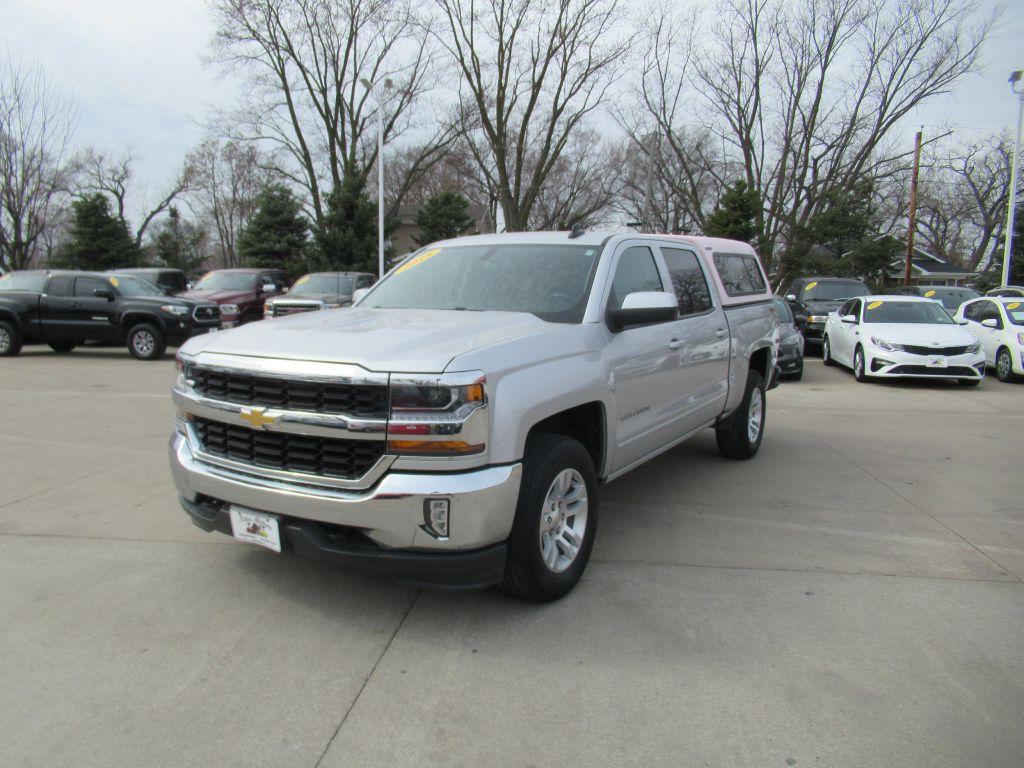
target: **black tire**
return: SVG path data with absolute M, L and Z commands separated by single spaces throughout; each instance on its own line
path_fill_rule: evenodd
M 996 374 L 998 379 L 1002 382 L 1013 382 L 1014 376 L 1012 365 L 1012 357 L 1008 348 L 1003 347 L 998 350 L 996 357 Z
M 48 344 L 52 350 L 58 353 L 67 353 L 72 351 L 77 345 L 75 342 L 67 341 L 55 341 Z
M 853 370 L 856 381 L 863 383 L 869 381 L 869 377 L 866 371 L 866 362 L 862 347 L 859 345 L 855 348 L 853 360 Z
M 8 321 L 0 321 L 0 356 L 15 356 L 20 352 L 23 342 L 22 335 L 16 326 L 12 323 Z
M 830 343 L 828 337 L 824 336 L 822 343 L 822 357 L 823 365 L 828 366 L 832 366 L 836 364 L 830 354 Z
M 982 379 L 958 379 L 958 385 L 966 387 L 975 387 L 979 385 Z
M 757 452 L 763 439 L 766 411 L 765 385 L 763 378 L 759 372 L 751 370 L 748 374 L 745 392 L 742 401 L 725 425 L 716 428 L 716 440 L 720 453 L 727 458 L 742 460 L 752 458 Z M 755 437 L 751 440 L 750 425 L 752 418 L 751 407 L 756 397 L 759 397 L 760 407 L 760 424 Z
M 523 466 L 523 474 L 513 526 L 507 544 L 508 548 L 504 576 L 499 588 L 508 594 L 533 602 L 549 602 L 559 599 L 572 590 L 584 572 L 595 540 L 598 518 L 597 476 L 591 457 L 582 444 L 567 436 L 555 434 L 537 434 L 528 439 Z M 546 501 L 556 479 L 564 470 L 574 470 L 584 482 L 587 499 L 585 526 L 582 540 L 574 560 L 561 572 L 555 572 L 545 563 L 542 553 L 541 532 L 547 507 Z M 574 519 L 574 515 L 565 516 L 563 509 L 563 520 Z
M 156 360 L 162 358 L 166 348 L 166 339 L 162 330 L 150 323 L 141 323 L 132 327 L 127 334 L 126 340 L 129 351 L 136 358 L 142 360 Z

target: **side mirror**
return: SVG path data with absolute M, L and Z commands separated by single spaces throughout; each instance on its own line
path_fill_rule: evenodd
M 113 301 L 115 297 L 113 293 L 110 289 L 104 288 L 94 289 L 93 294 L 94 298 L 100 298 L 105 299 L 108 301 Z
M 678 301 L 674 293 L 659 291 L 645 291 L 631 293 L 626 296 L 620 308 L 610 310 L 609 317 L 614 330 L 621 330 L 627 327 L 667 321 L 676 319 L 678 312 Z
M 355 290 L 352 296 L 351 304 L 356 306 L 363 297 L 369 293 L 369 288 L 360 288 Z
M 796 302 L 797 298 L 795 294 L 788 294 L 784 297 L 786 302 Z
M 843 315 L 840 320 L 845 323 L 856 323 L 857 319 L 855 315 Z
M 961 319 L 957 321 L 959 325 L 963 326 L 967 326 L 968 325 L 968 321 L 964 319 Z
M 988 328 L 995 329 L 999 328 L 999 324 L 997 320 L 992 318 L 988 318 L 981 321 L 981 325 Z

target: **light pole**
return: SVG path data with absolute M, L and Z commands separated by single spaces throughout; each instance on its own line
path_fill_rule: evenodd
M 1018 90 L 1018 84 L 1024 75 L 1024 70 L 1016 70 L 1010 74 L 1009 81 L 1012 90 L 1018 97 L 1018 106 L 1016 130 L 1013 155 L 1011 163 L 1011 170 L 1006 229 L 1004 243 L 1004 255 L 1002 268 L 1001 285 L 1009 285 L 1013 238 L 1014 221 L 1016 201 L 1017 176 L 1022 134 L 1022 117 L 1024 117 L 1024 90 Z
M 378 89 L 379 85 L 386 91 L 391 89 L 393 85 L 391 78 L 383 81 L 372 82 L 362 77 L 361 82 L 374 97 L 377 103 L 378 128 L 377 135 L 378 150 L 377 163 L 378 189 L 378 257 L 379 279 L 383 278 L 385 270 L 384 249 L 384 164 L 383 145 L 384 127 L 383 114 L 384 108 L 382 95 Z

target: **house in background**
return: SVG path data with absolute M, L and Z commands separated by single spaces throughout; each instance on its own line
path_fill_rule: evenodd
M 392 251 L 391 261 L 397 262 L 421 246 L 413 239 L 419 235 L 419 228 L 415 221 L 419 206 L 415 205 L 403 205 L 399 208 L 397 223 L 390 236 Z M 486 207 L 477 203 L 470 202 L 467 211 L 474 224 L 466 234 L 490 233 L 494 231 L 494 223 Z
M 924 285 L 962 286 L 978 276 L 976 272 L 970 271 L 919 248 L 915 247 L 911 261 L 911 284 Z M 893 266 L 895 275 L 901 283 L 905 269 L 906 245 L 904 241 L 903 246 L 903 255 Z

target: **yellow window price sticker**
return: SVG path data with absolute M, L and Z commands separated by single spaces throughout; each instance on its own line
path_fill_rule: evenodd
M 295 285 L 301 285 L 305 283 L 310 279 L 308 274 L 307 275 L 300 278 L 296 281 Z
M 935 295 L 936 291 L 934 290 L 930 290 L 924 293 L 924 297 L 930 298 L 931 297 Z
M 414 257 L 402 265 L 396 270 L 395 275 L 400 274 L 405 271 L 421 264 L 441 252 L 442 249 L 438 248 L 425 252 Z
M 809 283 L 805 286 L 805 291 L 809 291 L 818 285 L 818 281 L 814 281 Z
M 109 280 L 110 284 L 116 287 L 119 285 L 119 280 L 115 277 L 110 277 Z
M 1013 310 L 1018 308 L 1021 306 L 1021 302 L 1013 302 L 1011 303 L 1006 305 L 1006 309 Z
M 881 306 L 884 303 L 881 301 L 874 301 L 867 305 L 866 310 L 873 310 Z

